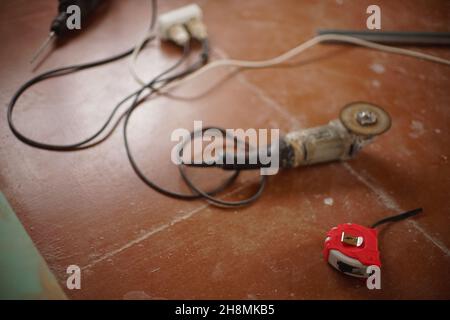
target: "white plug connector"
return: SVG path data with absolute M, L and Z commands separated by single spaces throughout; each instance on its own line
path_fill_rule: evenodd
M 190 36 L 186 29 L 183 25 L 179 24 L 175 24 L 168 29 L 168 36 L 167 38 L 171 40 L 180 46 L 184 46 L 190 39 Z
M 207 32 L 205 24 L 203 23 L 201 19 L 197 18 L 194 18 L 189 20 L 186 24 L 186 26 L 188 30 L 192 37 L 200 41 L 201 41 L 207 38 Z
M 196 39 L 201 40 L 205 39 L 207 37 L 206 28 L 202 22 L 202 12 L 200 7 L 196 4 L 191 4 L 163 14 L 158 17 L 158 35 L 161 40 L 171 40 L 179 45 L 183 45 L 190 39 L 190 35 Z M 186 29 L 186 27 L 189 31 L 189 34 Z

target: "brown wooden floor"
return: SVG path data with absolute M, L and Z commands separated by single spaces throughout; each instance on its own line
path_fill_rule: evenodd
M 83 268 L 81 290 L 65 292 L 72 299 L 135 298 L 153 299 L 192 298 L 275 299 L 450 298 L 450 130 L 450 68 L 433 63 L 347 46 L 319 46 L 298 57 L 290 67 L 241 72 L 232 76 L 201 98 L 183 101 L 160 98 L 145 103 L 132 117 L 130 134 L 132 147 L 139 163 L 157 182 L 175 190 L 188 191 L 169 159 L 171 130 L 181 127 L 191 129 L 195 120 L 228 128 L 280 128 L 283 132 L 322 124 L 336 118 L 341 107 L 351 101 L 366 100 L 383 106 L 393 117 L 393 127 L 352 161 L 286 171 L 271 178 L 262 198 L 250 207 L 236 210 L 217 209 L 202 201 L 183 202 L 165 197 L 146 187 L 135 175 L 127 160 L 120 129 L 106 142 L 93 149 L 72 153 L 57 153 L 33 149 L 18 141 L 10 132 L 6 120 L 6 105 L 15 90 L 33 74 L 28 63 L 33 51 L 45 37 L 55 11 L 56 0 L 36 1 L 0 1 L 0 100 L 3 107 L 0 116 L 0 186 L 52 270 L 64 287 L 67 265 L 76 264 Z M 374 1 L 326 1 L 268 0 L 226 1 L 200 0 L 210 36 L 214 59 L 222 57 L 261 59 L 272 57 L 312 37 L 317 28 L 365 28 L 366 7 Z M 126 61 L 116 63 L 37 85 L 20 99 L 15 116 L 18 126 L 28 135 L 40 140 L 63 143 L 76 141 L 96 130 L 116 103 L 137 86 L 129 74 Z M 362 282 L 336 272 L 323 261 L 321 253 L 325 233 L 334 225 L 346 222 L 369 224 L 387 215 L 421 206 L 425 209 L 422 216 L 384 228 L 380 236 L 382 259 L 382 291 L 369 291 Z M 54 67 L 101 58 L 130 47 L 144 34 L 150 15 L 148 0 L 120 1 L 116 0 L 91 27 L 49 55 L 35 73 Z M 387 1 L 377 1 L 382 10 L 382 26 L 384 30 L 450 31 L 450 7 L 447 1 Z M 149 78 L 178 58 L 178 49 L 156 43 L 145 50 L 138 64 Z M 178 91 L 180 95 L 193 95 L 230 73 L 217 69 Z M 257 177 L 246 173 L 230 191 L 234 196 L 253 191 Z M 443 48 L 421 48 L 426 52 L 450 59 L 450 50 Z M 160 1 L 161 13 L 189 1 Z M 324 203 L 326 197 L 334 200 L 331 206 Z M 209 180 L 204 171 L 198 179 Z

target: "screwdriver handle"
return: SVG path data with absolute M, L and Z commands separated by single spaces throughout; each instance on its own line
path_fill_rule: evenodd
M 76 5 L 80 8 L 81 20 L 82 25 L 97 7 L 100 4 L 101 0 L 59 0 L 58 10 L 58 14 L 56 18 L 52 22 L 50 28 L 50 32 L 52 32 L 59 37 L 65 34 L 70 31 L 67 27 L 67 19 L 69 16 L 67 12 L 67 8 L 72 5 Z

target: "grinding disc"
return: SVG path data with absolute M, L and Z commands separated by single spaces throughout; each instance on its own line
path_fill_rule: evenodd
M 380 107 L 366 102 L 355 102 L 347 105 L 341 110 L 340 119 L 343 125 L 350 131 L 357 135 L 370 136 L 379 135 L 387 131 L 391 125 L 391 119 L 388 113 Z

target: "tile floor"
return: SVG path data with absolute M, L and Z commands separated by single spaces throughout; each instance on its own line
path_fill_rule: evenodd
M 162 97 L 146 102 L 131 119 L 130 139 L 138 162 L 157 182 L 175 190 L 188 191 L 169 159 L 171 130 L 179 127 L 192 128 L 193 120 L 229 128 L 280 128 L 283 132 L 322 124 L 337 117 L 341 107 L 351 101 L 364 100 L 381 105 L 393 116 L 392 129 L 369 146 L 354 160 L 286 171 L 271 178 L 261 199 L 249 207 L 235 210 L 218 209 L 203 201 L 184 202 L 165 197 L 148 188 L 134 175 L 124 152 L 121 130 L 117 130 L 108 141 L 90 150 L 72 153 L 57 153 L 32 149 L 15 139 L 6 124 L 6 104 L 18 86 L 33 75 L 28 60 L 45 35 L 57 1 L 18 1 L 1 1 L 0 99 L 3 106 L 0 116 L 0 187 L 61 284 L 65 283 L 67 266 L 73 263 L 82 267 L 82 290 L 65 292 L 71 299 L 198 299 L 361 299 L 450 298 L 450 165 L 450 114 L 449 109 L 450 67 L 350 46 L 320 45 L 292 61 L 289 66 L 234 74 L 224 69 L 212 72 L 176 91 L 183 96 L 197 95 L 216 82 L 218 86 L 197 99 L 177 100 Z M 199 0 L 209 32 L 214 59 L 223 57 L 262 59 L 274 56 L 312 37 L 318 28 L 364 29 L 368 1 L 326 1 L 268 0 L 227 1 Z M 136 87 L 128 72 L 126 61 L 113 64 L 37 85 L 20 99 L 15 116 L 18 126 L 27 134 L 37 139 L 55 142 L 77 141 L 96 129 L 117 101 Z M 382 262 L 382 290 L 369 291 L 363 282 L 337 273 L 323 261 L 321 253 L 325 233 L 336 224 L 347 222 L 368 224 L 385 216 L 420 206 L 425 209 L 422 216 L 384 228 L 380 235 Z M 142 36 L 149 19 L 149 0 L 119 1 L 115 0 L 88 29 L 47 56 L 36 72 L 58 66 L 100 58 L 130 47 Z M 448 1 L 377 1 L 382 9 L 383 30 L 411 30 L 450 31 Z M 142 72 L 150 77 L 179 57 L 178 49 L 156 43 L 145 50 L 139 63 Z M 258 177 L 249 173 L 243 175 L 229 192 L 228 198 L 240 197 L 253 190 Z M 420 48 L 426 52 L 450 59 L 448 48 Z M 161 13 L 189 1 L 160 1 Z M 196 178 L 204 185 L 211 183 L 210 172 L 196 172 Z

